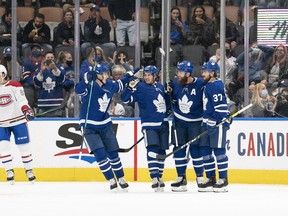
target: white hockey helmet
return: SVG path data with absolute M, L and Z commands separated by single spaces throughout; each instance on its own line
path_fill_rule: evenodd
M 6 67 L 0 64 L 0 74 L 4 73 L 5 74 L 4 79 L 7 75 L 7 71 Z

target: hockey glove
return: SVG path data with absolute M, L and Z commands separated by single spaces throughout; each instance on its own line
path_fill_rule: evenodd
M 139 68 L 135 68 L 133 71 L 129 71 L 125 74 L 127 74 L 127 76 L 131 77 L 135 74 L 140 70 L 140 67 L 137 67 Z
M 174 85 L 172 80 L 168 81 L 166 84 L 165 82 L 165 86 L 166 92 L 171 93 L 173 91 Z
M 223 119 L 224 123 L 223 122 L 223 127 L 225 127 L 228 131 L 230 128 L 230 124 L 232 124 L 232 120 L 233 122 L 232 118 L 226 118 L 228 119 Z
M 212 119 L 208 119 L 206 123 L 206 126 L 208 131 L 208 135 L 212 135 L 212 134 L 216 133 L 217 129 L 216 125 L 216 121 Z
M 91 82 L 96 80 L 97 76 L 96 71 L 92 70 L 90 71 L 85 73 L 84 76 L 84 80 L 86 84 L 91 83 Z
M 135 91 L 136 89 L 136 87 L 140 80 L 138 78 L 131 80 L 128 84 L 128 89 L 131 91 Z
M 34 113 L 32 109 L 26 105 L 23 105 L 21 109 L 27 121 L 32 121 L 35 117 Z

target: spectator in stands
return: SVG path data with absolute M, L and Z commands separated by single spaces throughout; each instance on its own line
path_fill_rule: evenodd
M 63 5 L 63 11 L 70 10 L 68 9 L 74 10 L 75 0 L 66 0 L 66 4 Z M 93 2 L 95 1 L 84 0 L 80 0 L 80 7 L 86 7 L 90 8 L 93 7 L 94 3 Z
M 186 41 L 189 30 L 189 28 L 186 24 L 182 19 L 181 12 L 179 8 L 175 6 L 176 7 L 172 7 L 170 11 L 171 17 L 171 21 L 170 40 L 170 44 L 173 45 L 173 49 L 176 53 L 176 57 L 178 57 L 174 60 L 177 62 L 173 64 L 176 65 L 183 60 L 183 44 L 185 39 Z M 160 32 L 162 31 L 162 29 L 161 28 Z M 160 33 L 160 37 L 161 37 L 161 33 Z
M 0 20 L 0 46 L 11 46 L 11 38 L 12 28 L 11 30 L 12 24 L 12 16 L 11 9 L 6 9 Z M 17 50 L 19 57 L 21 54 L 21 48 L 23 36 L 23 29 L 17 21 L 17 44 L 18 52 Z
M 52 7 L 59 6 L 59 3 L 63 1 L 59 0 L 48 0 L 50 1 L 44 0 L 39 0 L 39 5 L 40 3 L 39 7 Z
M 280 92 L 279 93 L 277 96 L 277 100 L 275 109 L 276 113 L 276 116 L 284 117 L 288 117 L 288 83 L 286 81 L 286 84 L 287 86 L 284 88 L 279 87 Z
M 108 7 L 109 12 L 112 22 L 112 27 L 115 28 L 116 32 L 116 38 L 118 47 L 119 46 L 125 46 L 126 44 L 126 31 L 128 35 L 129 45 L 130 46 L 134 46 L 136 41 L 136 33 L 135 12 L 135 0 L 109 0 Z
M 217 11 L 217 1 L 215 0 L 208 0 L 208 5 L 213 7 L 214 11 Z M 192 3 L 193 8 L 195 6 L 203 6 L 204 2 L 204 0 L 193 0 L 193 5 Z
M 33 77 L 36 70 L 41 64 L 42 60 L 43 62 L 44 57 L 42 54 L 42 49 L 40 45 L 34 44 L 31 47 L 31 55 L 24 59 L 23 66 L 22 83 L 26 97 L 31 108 L 34 109 L 37 107 L 37 103 L 38 97 L 39 92 L 37 88 L 35 88 Z
M 101 47 L 97 46 L 95 47 L 96 53 L 95 52 L 93 48 L 91 50 L 87 58 L 82 62 L 80 70 L 80 80 L 82 80 L 84 75 L 87 71 L 91 71 L 92 68 L 96 66 L 95 65 L 103 63 L 105 63 L 109 69 L 110 71 L 111 66 L 110 62 L 108 62 L 104 52 Z
M 71 9 L 70 11 L 69 9 L 65 11 L 64 12 L 63 17 L 63 21 L 60 23 L 58 25 L 56 29 L 55 34 L 54 41 L 55 45 L 60 46 L 74 46 L 75 42 L 74 37 L 75 33 L 74 28 L 74 14 Z M 81 30 L 81 28 L 79 25 L 80 31 L 80 43 L 81 43 L 83 38 L 83 34 Z
M 90 8 L 92 18 L 89 18 L 84 24 L 84 34 L 86 43 L 83 43 L 81 47 L 82 55 L 85 56 L 87 47 L 91 47 L 91 41 L 94 45 L 98 45 L 102 47 L 108 47 L 110 51 L 110 55 L 111 57 L 116 49 L 116 45 L 112 42 L 110 42 L 110 35 L 111 27 L 108 21 L 107 20 L 102 18 L 100 9 L 98 6 L 94 5 L 94 6 Z
M 111 116 L 120 117 L 132 117 L 134 112 L 134 108 L 133 108 L 132 104 L 127 104 L 123 103 L 120 97 L 121 95 L 121 93 L 116 93 L 112 98 L 112 102 L 110 108 L 110 114 Z M 126 71 L 124 67 L 120 65 L 114 65 L 111 70 L 112 72 L 112 80 L 116 81 L 120 79 L 125 75 Z
M 274 52 L 270 61 L 267 65 L 266 72 L 268 75 L 268 87 L 269 87 L 274 83 L 276 84 L 284 78 L 282 78 L 286 73 L 288 76 L 288 58 L 287 60 L 288 55 L 286 46 L 285 46 L 282 44 L 281 44 L 275 48 Z
M 264 70 L 266 66 L 267 60 L 270 56 L 271 57 L 274 51 L 274 48 L 263 45 L 258 45 L 255 41 L 251 46 L 249 50 L 249 82 L 250 84 L 253 80 L 256 84 L 262 80 L 267 80 L 267 74 Z M 236 61 L 238 64 L 238 69 L 239 67 L 237 80 L 244 80 L 244 51 L 237 57 Z
M 251 107 L 251 112 L 253 117 L 267 117 L 271 116 L 271 113 L 266 110 L 266 104 L 269 102 L 275 103 L 276 101 L 275 97 L 269 95 L 266 86 L 263 82 L 259 82 L 261 83 L 257 83 L 254 90 L 252 94 L 252 97 L 250 101 L 253 105 L 252 109 Z
M 37 13 L 34 19 L 29 21 L 24 28 L 23 35 L 23 43 L 22 48 L 24 53 L 25 49 L 26 48 L 30 46 L 35 43 L 36 43 L 40 44 L 41 48 L 47 50 L 52 51 L 53 49 L 50 43 L 51 37 L 50 32 L 50 28 L 45 22 L 45 18 L 44 14 L 38 13 Z
M 234 41 L 239 44 L 243 44 L 243 41 L 241 41 L 240 34 L 240 33 L 237 27 L 232 21 L 227 18 L 226 19 L 226 41 L 228 41 L 230 43 Z M 220 45 L 220 11 L 217 11 L 214 16 L 214 20 L 213 18 L 215 29 L 215 42 Z
M 236 59 L 235 57 L 231 55 L 231 50 L 230 45 L 227 41 L 225 44 L 226 55 L 225 56 L 225 74 L 223 82 L 225 84 L 226 90 L 228 86 L 237 76 L 237 66 Z M 215 55 L 211 57 L 210 56 L 210 61 L 216 62 L 220 67 L 220 49 L 221 48 L 217 49 Z M 230 94 L 229 97 L 230 99 Z M 218 77 L 220 77 L 219 75 Z
M 38 107 L 38 116 L 45 117 L 64 117 L 64 109 L 65 105 L 64 96 L 64 89 L 63 84 L 65 80 L 64 71 L 61 67 L 59 69 L 55 63 L 55 58 L 53 52 L 47 52 L 45 55 L 45 60 L 41 62 L 41 66 L 37 68 L 35 72 L 34 81 L 35 85 L 39 88 Z
M 188 42 L 194 45 L 198 45 L 199 44 L 207 48 L 209 46 L 213 43 L 214 43 L 214 33 L 215 33 L 213 21 L 208 17 L 206 16 L 204 7 L 200 6 L 196 6 L 193 11 L 193 13 L 190 25 L 190 29 L 188 38 Z
M 12 54 L 11 52 L 12 50 L 10 46 L 8 46 L 4 48 L 3 53 L 0 64 L 4 65 L 7 70 L 7 79 L 10 80 L 12 79 L 12 60 L 11 56 Z M 16 61 L 17 68 L 16 69 L 16 77 L 12 80 L 20 81 L 20 75 L 22 70 L 22 66 Z
M 238 14 L 238 16 L 239 24 L 242 25 L 243 15 L 244 2 L 245 0 L 233 0 L 233 5 L 239 7 Z M 253 6 L 255 5 L 255 1 L 253 0 L 249 0 L 249 4 L 249 6 Z M 247 2 L 248 0 L 246 0 Z
M 119 51 L 117 54 L 116 50 L 113 55 L 113 59 L 110 58 L 111 63 L 115 65 L 121 65 L 126 71 L 130 71 L 133 70 L 133 66 L 132 63 L 133 59 L 129 59 L 128 53 L 124 51 Z
M 65 81 L 62 86 L 65 90 L 65 97 L 64 101 L 67 101 L 68 115 L 68 117 L 74 117 L 74 98 L 75 94 L 74 90 L 75 78 L 75 71 L 73 63 L 73 58 L 71 53 L 66 51 L 60 51 L 57 60 L 57 67 L 62 69 L 62 67 L 64 71 Z

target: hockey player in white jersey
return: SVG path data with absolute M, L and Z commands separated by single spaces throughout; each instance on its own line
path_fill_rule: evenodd
M 217 63 L 209 61 L 205 66 L 204 64 L 204 70 L 202 70 L 202 76 L 205 81 L 207 81 L 203 94 L 203 125 L 208 131 L 208 146 L 202 147 L 202 155 L 206 172 L 206 181 L 198 186 L 200 192 L 214 191 L 215 192 L 227 192 L 228 180 L 228 158 L 226 154 L 226 134 L 230 127 L 229 114 L 223 82 L 217 78 L 217 74 L 219 70 L 219 67 Z M 216 183 L 216 171 L 215 157 L 216 159 L 219 177 L 219 179 Z
M 100 169 L 105 177 L 110 183 L 110 189 L 113 190 L 118 188 L 117 180 L 122 189 L 127 190 L 129 185 L 126 182 L 124 178 L 124 173 L 121 161 L 118 152 L 119 145 L 112 127 L 112 121 L 108 112 L 108 110 L 114 94 L 122 91 L 126 83 L 128 83 L 133 75 L 133 71 L 128 71 L 126 75 L 121 79 L 117 81 L 111 81 L 109 78 L 109 68 L 104 64 L 98 64 L 89 71 L 85 73 L 83 78 L 75 87 L 75 92 L 81 96 L 82 101 L 82 105 L 80 113 L 80 124 L 82 128 L 85 143 L 90 153 L 93 153 Z M 134 72 L 135 73 L 140 69 L 135 69 Z
M 19 82 L 11 80 L 7 81 L 7 72 L 6 68 L 2 65 L 0 65 L 0 156 L 1 160 L 4 167 L 6 171 L 7 176 L 7 180 L 12 184 L 14 184 L 13 158 L 11 154 L 10 145 L 10 139 L 12 132 L 17 146 L 20 151 L 23 164 L 29 181 L 33 182 L 36 178 L 32 169 L 32 162 L 33 160 L 29 142 L 30 142 L 29 134 L 27 125 L 27 121 L 34 120 L 34 114 L 33 110 L 29 107 L 28 102 L 25 96 L 23 87 Z
M 165 185 L 162 179 L 162 176 L 164 168 L 164 159 L 156 159 L 149 156 L 148 153 L 151 152 L 158 154 L 166 154 L 165 150 L 169 148 L 169 125 L 167 119 L 165 120 L 167 113 L 167 108 L 166 104 L 167 98 L 165 94 L 164 86 L 160 83 L 156 81 L 158 70 L 154 65 L 150 65 L 145 67 L 143 72 L 144 78 L 144 82 L 139 82 L 139 80 L 134 80 L 129 82 L 128 88 L 125 89 L 121 95 L 121 98 L 124 103 L 138 102 L 140 111 L 142 131 L 143 134 L 147 152 L 147 159 L 150 176 L 152 180 L 152 188 L 156 192 L 163 192 Z

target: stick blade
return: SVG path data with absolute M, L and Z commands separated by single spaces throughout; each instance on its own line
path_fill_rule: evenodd
M 128 152 L 132 149 L 128 148 L 128 149 L 119 148 L 118 151 L 119 153 L 123 153 Z
M 152 152 L 148 152 L 148 156 L 153 158 L 160 159 L 165 159 L 166 157 L 166 155 L 163 155 Z

